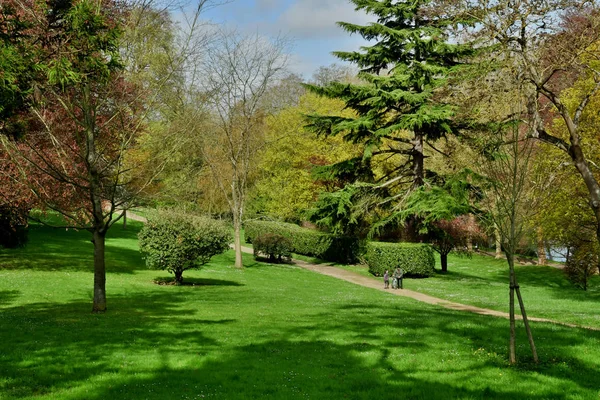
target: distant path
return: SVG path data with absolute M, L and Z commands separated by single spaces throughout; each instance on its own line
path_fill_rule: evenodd
M 406 289 L 383 289 L 383 283 L 375 279 L 369 278 L 354 272 L 348 271 L 338 267 L 323 265 L 316 265 L 301 260 L 293 259 L 294 264 L 302 268 L 315 272 L 333 277 L 363 286 L 400 296 L 408 297 L 428 304 L 440 306 L 449 309 L 474 313 L 484 315 L 499 317 L 509 319 L 509 314 L 502 312 L 453 302 L 431 296 L 418 292 Z M 600 331 L 600 328 L 577 325 L 549 319 L 533 317 L 528 316 L 528 321 L 544 322 L 566 326 L 574 328 L 582 328 L 596 331 Z M 253 249 L 248 247 L 242 247 L 242 251 L 246 253 L 253 253 Z M 522 319 L 520 315 L 515 315 L 516 319 Z
M 564 264 L 552 261 L 548 261 L 544 264 L 541 265 L 531 260 L 524 261 L 518 257 L 515 257 L 515 262 L 520 265 L 530 265 L 543 266 L 547 266 L 558 269 L 564 269 Z M 477 253 L 496 258 L 496 253 L 491 252 L 487 251 L 478 250 Z M 506 258 L 503 254 L 501 257 L 502 259 L 506 259 Z
M 141 216 L 134 213 L 129 210 L 126 210 L 126 218 L 131 220 L 143 222 L 147 222 L 147 218 Z

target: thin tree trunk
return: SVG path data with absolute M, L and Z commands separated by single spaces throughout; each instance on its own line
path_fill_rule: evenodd
M 473 250 L 473 232 L 475 221 L 475 216 L 472 214 L 468 214 L 468 220 L 469 222 L 468 227 L 467 238 L 466 243 L 468 252 L 472 252 Z
M 243 263 L 241 247 L 241 219 L 237 213 L 234 216 L 234 239 L 235 261 L 235 268 L 243 268 Z
M 106 291 L 105 287 L 106 281 L 105 258 L 105 233 L 97 229 L 93 231 L 93 237 L 92 241 L 94 245 L 94 284 L 93 311 L 95 313 L 102 313 L 106 311 Z
M 495 259 L 501 259 L 502 257 L 502 250 L 501 235 L 498 226 L 496 225 L 494 229 L 495 247 Z
M 600 215 L 597 215 L 596 217 L 598 222 L 597 223 L 597 240 L 600 246 Z M 598 264 L 597 270 L 598 268 L 598 274 L 600 274 L 600 261 Z
M 127 227 L 127 210 L 123 210 L 123 229 L 124 231 Z
M 413 188 L 421 187 L 424 183 L 424 156 L 423 135 L 415 132 L 415 137 L 413 143 L 412 158 L 413 156 Z
M 514 280 L 516 285 L 515 287 L 517 296 L 519 303 L 522 316 L 528 337 L 529 342 L 533 357 L 535 363 L 538 363 L 538 357 L 536 348 L 525 309 L 524 303 L 520 292 L 520 288 L 518 284 L 515 276 Z
M 546 254 L 543 237 L 543 232 L 541 227 L 538 227 L 537 232 L 537 241 L 538 261 L 538 265 L 546 265 L 547 263 Z
M 509 267 L 510 282 L 509 285 L 510 290 L 509 295 L 509 314 L 510 328 L 509 351 L 509 361 L 512 365 L 516 363 L 516 343 L 515 320 L 515 303 L 514 299 L 515 285 L 514 258 L 514 254 L 507 254 L 507 256 Z

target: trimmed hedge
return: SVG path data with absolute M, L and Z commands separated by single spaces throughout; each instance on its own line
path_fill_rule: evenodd
M 357 262 L 360 251 L 359 241 L 357 238 L 342 236 L 338 236 L 309 229 L 293 224 L 269 221 L 248 221 L 244 224 L 246 241 L 250 242 L 257 237 L 267 234 L 279 235 L 289 239 L 294 253 L 320 258 L 329 261 L 344 263 L 353 263 Z
M 414 277 L 427 277 L 434 274 L 435 260 L 432 247 L 426 244 L 410 243 L 369 242 L 366 247 L 365 259 L 369 267 L 369 271 L 376 276 L 382 276 L 387 268 L 391 274 L 393 270 L 398 267 L 402 268 L 406 275 Z

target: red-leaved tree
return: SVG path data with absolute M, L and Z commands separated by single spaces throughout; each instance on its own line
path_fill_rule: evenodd
M 85 229 L 91 232 L 94 246 L 94 285 L 93 312 L 106 311 L 105 268 L 105 238 L 108 230 L 120 217 L 120 208 L 126 206 L 134 194 L 129 189 L 129 182 L 135 180 L 135 169 L 127 166 L 127 151 L 133 146 L 142 127 L 140 97 L 134 87 L 123 78 L 123 66 L 119 60 L 119 44 L 120 30 L 125 14 L 117 2 L 110 0 L 76 0 L 72 2 L 53 1 L 28 5 L 31 26 L 27 32 L 43 75 L 35 81 L 25 133 L 17 141 L 3 137 L 3 148 L 10 157 L 11 167 L 10 177 L 17 185 L 23 185 L 34 195 L 37 202 L 47 209 L 56 211 L 64 217 L 64 226 Z

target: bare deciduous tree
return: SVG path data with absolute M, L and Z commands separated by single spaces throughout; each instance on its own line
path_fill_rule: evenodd
M 250 174 L 253 168 L 256 154 L 263 144 L 263 121 L 266 113 L 262 106 L 264 96 L 284 71 L 287 60 L 285 52 L 286 44 L 285 40 L 279 39 L 272 41 L 258 35 L 244 36 L 234 33 L 221 32 L 219 38 L 208 52 L 204 65 L 205 83 L 214 117 L 207 133 L 203 155 L 214 179 L 226 198 L 232 214 L 236 257 L 235 264 L 238 268 L 243 267 L 240 234 Z
M 532 351 L 534 362 L 538 362 L 537 352 L 527 317 L 515 271 L 515 257 L 518 245 L 523 236 L 526 223 L 533 209 L 528 192 L 528 179 L 532 149 L 532 143 L 520 134 L 518 125 L 509 129 L 510 133 L 506 135 L 502 134 L 502 143 L 496 151 L 488 157 L 484 164 L 484 173 L 488 176 L 490 184 L 486 199 L 490 211 L 489 216 L 499 238 L 509 266 L 509 317 L 510 323 L 509 360 L 512 364 L 516 363 L 515 305 L 515 294 L 516 294 Z

